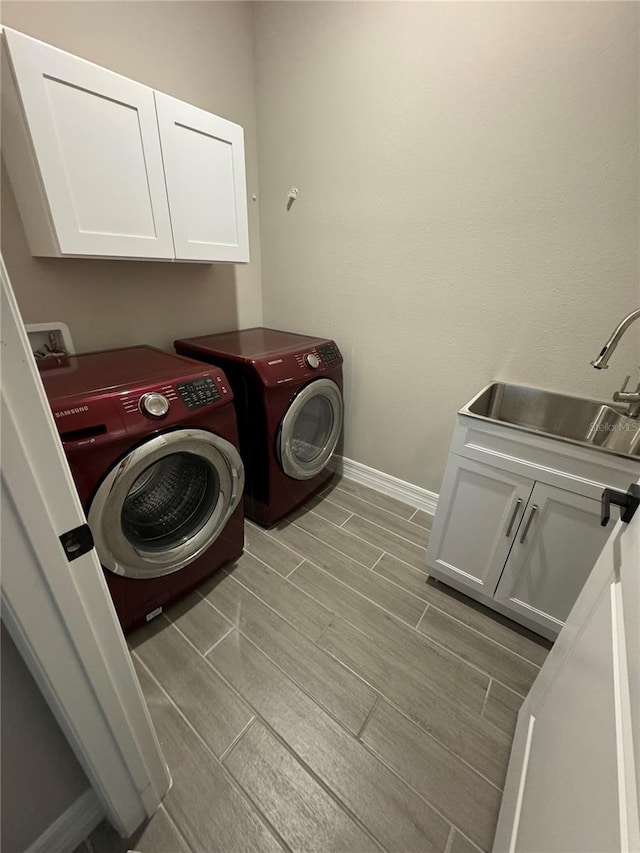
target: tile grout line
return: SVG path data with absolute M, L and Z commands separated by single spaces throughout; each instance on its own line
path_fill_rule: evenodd
M 338 794 L 293 748 L 284 738 L 284 737 L 256 712 L 256 718 L 268 732 L 283 748 L 301 768 L 327 795 L 346 816 L 354 823 L 385 853 L 392 853 L 380 842 L 369 828 L 340 798 Z M 242 788 L 248 798 L 254 803 L 252 796 Z
M 158 810 L 162 810 L 167 820 L 174 830 L 178 836 L 183 842 L 187 850 L 193 853 L 197 853 L 193 848 L 188 842 L 181 829 L 173 817 L 172 817 L 162 802 Z
M 484 718 L 484 712 L 487 704 L 489 693 L 491 689 L 491 686 L 493 682 L 493 678 L 491 676 L 489 682 L 482 706 L 480 712 L 480 716 Z
M 367 834 L 371 837 L 379 844 L 382 849 L 386 849 L 378 840 L 371 831 L 349 808 L 339 797 L 337 793 L 326 783 L 288 743 L 266 720 L 262 718 L 254 706 L 228 680 L 223 674 L 216 669 L 212 662 L 207 659 L 207 663 L 216 673 L 242 700 L 252 711 L 257 719 L 262 723 L 293 756 L 298 762 L 312 777 L 350 817 L 366 830 Z M 445 817 L 439 809 L 435 806 L 423 795 L 419 792 L 392 767 L 384 760 L 364 741 L 357 737 L 349 730 L 323 706 L 316 700 L 300 685 L 289 675 L 283 670 L 250 638 L 241 631 L 236 626 L 236 630 L 255 648 L 260 652 L 278 669 L 283 673 L 284 677 L 291 681 L 324 713 L 344 730 L 345 730 L 350 737 L 354 738 L 378 761 L 390 772 L 397 778 L 422 801 L 426 804 L 448 824 L 453 827 L 452 821 Z M 484 777 L 474 768 L 442 744 L 435 738 L 433 738 L 437 743 L 473 770 L 477 774 L 494 787 L 498 787 L 493 783 Z M 224 768 L 234 780 L 245 796 L 249 798 L 251 803 L 257 808 L 253 800 L 231 773 L 226 768 Z M 177 706 L 176 708 L 199 738 L 206 745 L 205 741 L 197 732 Z M 371 685 L 365 681 L 378 695 L 374 706 L 375 707 L 383 696 Z M 182 635 L 190 644 L 196 653 L 201 654 L 190 642 L 186 636 Z M 367 716 L 367 719 L 372 715 L 373 707 L 371 711 Z M 352 673 L 364 681 L 356 672 Z M 167 694 L 170 701 L 175 705 L 171 697 Z M 419 730 L 425 732 L 419 725 Z M 207 747 L 211 753 L 215 756 L 209 747 Z M 263 816 L 262 811 L 259 810 L 260 815 Z M 150 672 L 156 682 L 155 676 Z M 182 634 L 182 632 L 175 626 L 178 631 Z M 285 844 L 286 849 L 291 849 Z M 280 834 L 276 835 L 280 840 Z M 162 687 L 161 682 L 157 683 Z M 416 725 L 415 721 L 411 721 Z M 271 823 L 267 824 L 271 827 Z M 274 827 L 274 832 L 277 832 Z M 145 667 L 147 666 L 142 662 Z
M 359 730 L 356 736 L 357 740 L 361 740 L 363 734 L 373 714 L 381 699 L 381 694 L 377 693 L 373 704 Z
M 365 522 L 373 525 L 388 534 L 396 536 L 409 544 L 426 551 L 427 544 L 419 544 L 402 536 L 394 530 L 383 526 L 359 513 L 350 511 L 326 498 L 331 505 L 351 514 L 345 521 L 338 525 L 318 514 L 313 509 L 307 510 L 335 527 L 342 529 L 352 518 L 356 517 Z M 343 531 L 362 541 L 366 542 L 373 547 L 380 548 L 372 543 L 355 533 L 349 530 Z M 426 528 L 416 525 L 416 529 L 426 535 L 428 541 L 430 530 Z M 295 524 L 295 517 L 290 522 L 287 518 L 287 524 Z M 407 521 L 407 519 L 401 519 L 400 520 Z
M 344 522 L 344 525 L 354 518 L 358 519 L 374 526 L 388 535 L 395 536 L 404 543 L 418 549 L 424 551 L 426 556 L 426 550 L 428 542 L 428 535 L 426 544 L 419 544 L 398 534 L 396 531 L 390 530 L 354 512 L 351 517 Z M 373 544 L 373 543 L 353 531 L 345 529 L 345 531 L 355 538 L 368 543 L 374 547 L 380 547 Z M 395 557 L 391 552 L 387 551 L 390 555 L 416 569 L 416 567 L 399 557 Z
M 396 531 L 370 519 L 356 511 L 350 510 L 336 502 L 331 500 L 331 496 L 330 495 L 325 498 L 333 505 L 347 512 L 351 512 L 352 516 L 355 515 L 362 519 L 403 539 L 406 541 L 412 542 L 412 540 L 406 538 Z M 418 532 L 430 534 L 430 529 L 417 524 L 413 524 L 416 528 L 416 535 Z M 400 516 L 394 516 L 399 520 L 409 523 L 414 523 L 409 519 L 403 518 Z M 369 504 L 380 511 L 387 512 L 374 504 Z M 390 519 L 391 522 L 394 519 Z
M 307 557 L 305 557 L 300 564 L 306 562 L 325 574 L 352 591 L 361 597 L 365 600 L 377 607 L 381 610 L 386 614 L 390 616 L 404 626 L 415 632 L 422 640 L 432 644 L 438 648 L 443 650 L 454 657 L 457 660 L 461 661 L 475 671 L 480 673 L 490 679 L 492 678 L 503 686 L 520 696 L 523 695 L 508 685 L 505 684 L 496 677 L 485 671 L 469 661 L 446 646 L 431 637 L 422 631 L 418 631 L 417 626 L 414 626 L 409 623 L 404 621 L 400 617 L 383 607 L 377 602 L 369 598 L 359 591 L 340 580 Z M 307 593 L 302 589 L 295 584 L 294 579 L 291 577 L 300 566 L 297 567 L 286 577 L 278 574 L 275 570 L 263 561 L 256 557 L 256 559 L 264 565 L 271 571 L 275 572 L 280 577 L 284 580 L 290 582 L 296 589 L 304 594 L 309 598 L 316 604 L 324 609 L 329 610 L 327 607 L 315 598 Z M 273 608 L 251 590 L 247 587 L 239 580 L 234 577 L 234 580 L 241 585 L 245 589 L 257 598 L 260 602 L 266 606 L 283 619 L 294 628 L 298 630 L 292 623 Z M 371 634 L 367 631 L 354 624 L 347 619 L 344 619 L 357 630 L 366 636 L 371 638 Z M 427 606 L 421 617 L 418 623 L 422 620 L 429 606 L 434 606 L 427 602 Z M 367 570 L 372 572 L 372 570 L 357 561 L 353 561 Z M 424 601 L 411 593 L 407 593 L 417 600 Z M 323 542 L 317 537 L 315 537 L 311 534 L 307 534 L 316 540 Z M 521 658 L 535 667 L 536 665 L 529 661 L 525 658 Z M 511 651 L 505 647 L 500 646 L 506 651 L 509 652 Z M 485 639 L 490 640 L 499 646 L 500 644 L 496 643 L 488 637 Z M 392 582 L 394 581 L 387 581 L 395 586 L 398 586 Z M 441 611 L 445 615 L 450 616 L 445 611 Z M 336 614 L 332 611 L 328 612 L 334 613 L 334 617 L 340 614 Z M 478 633 L 484 637 L 487 636 L 476 631 Z M 383 554 L 389 552 L 384 552 L 379 559 L 382 559 Z M 280 542 L 273 537 L 275 542 Z M 399 588 L 406 592 L 407 591 L 400 587 Z M 465 625 L 465 623 L 460 622 L 460 624 Z M 348 556 L 350 555 L 343 554 L 343 556 Z M 230 572 L 226 573 L 232 576 Z M 517 658 L 522 656 L 516 655 Z M 459 622 L 459 619 L 454 621 Z M 341 555 L 343 553 L 338 551 Z M 497 730 L 502 731 L 501 728 Z M 437 607 L 434 609 L 439 610 Z M 301 530 L 303 528 L 297 528 Z M 315 642 L 318 643 L 317 639 Z M 300 553 L 296 551 L 295 553 Z M 387 580 L 386 578 L 383 579 Z
M 306 530 L 295 522 L 294 520 L 291 525 L 311 537 L 337 552 L 341 555 L 350 559 L 369 570 L 371 568 L 356 558 L 346 553 L 319 536 Z M 369 542 L 358 537 L 354 537 L 360 541 L 365 542 L 369 547 L 382 552 L 376 560 L 376 565 L 384 553 L 383 549 L 376 546 Z M 353 536 L 349 531 L 343 531 L 346 535 Z M 335 527 L 337 525 L 331 525 Z M 342 529 L 341 527 L 336 529 Z
M 494 783 L 487 779 L 480 773 L 463 759 L 443 744 L 436 738 L 433 738 L 438 744 L 448 752 L 455 756 L 456 759 L 460 761 L 467 766 L 475 773 L 489 783 L 495 787 L 497 787 Z M 410 720 L 412 724 L 416 725 L 418 729 L 426 734 L 430 737 L 434 737 L 433 736 L 423 730 L 420 725 L 416 723 L 416 721 L 407 716 L 405 712 L 400 709 L 399 710 L 393 701 L 394 700 L 388 700 L 392 706 L 396 708 L 402 715 L 403 716 Z M 377 693 L 378 692 L 374 686 L 370 684 L 357 673 L 352 673 L 361 681 L 362 681 L 370 686 L 372 690 L 373 690 Z M 246 700 L 231 684 L 230 687 L 233 691 L 235 693 L 241 697 L 244 702 L 246 702 Z M 348 668 L 343 662 L 338 660 L 338 663 L 346 669 L 353 672 L 353 671 Z M 287 673 L 284 673 L 285 677 L 288 678 L 297 684 L 297 683 L 294 678 L 293 680 Z M 500 731 L 501 735 L 505 737 L 505 733 L 500 730 L 501 729 L 496 728 L 496 731 Z M 213 607 L 218 613 L 217 608 L 215 608 L 208 600 L 208 604 Z M 312 698 L 314 697 L 310 697 L 315 704 L 318 705 L 320 704 L 318 703 Z M 252 643 L 251 644 L 255 646 L 256 644 L 251 640 L 248 641 Z M 203 653 L 199 652 L 196 648 L 196 652 L 201 655 Z M 405 779 L 401 780 L 406 784 Z M 401 778 L 402 778 L 399 774 L 395 774 L 397 775 Z M 219 676 L 221 677 L 226 681 L 223 676 Z M 255 594 L 250 592 L 252 591 L 248 591 L 253 595 Z M 254 596 L 259 599 L 259 596 Z M 277 664 L 275 664 L 278 669 L 281 667 L 277 667 Z M 193 646 L 192 642 L 189 644 Z M 350 731 L 349 734 L 353 735 Z M 332 654 L 331 657 L 335 657 Z M 187 639 L 188 642 L 188 638 L 184 638 Z M 425 799 L 423 798 L 421 797 L 421 799 Z M 181 630 L 180 633 L 182 633 Z M 220 673 L 217 674 L 220 675 Z M 330 713 L 329 716 L 331 716 Z M 341 727 L 344 728 L 344 726 Z M 356 627 L 358 626 L 353 626 Z M 302 691 L 305 692 L 307 691 Z
M 372 565 L 370 570 L 374 572 L 376 568 L 379 564 L 385 555 L 387 553 L 383 550 L 380 556 L 373 565 Z M 380 577 L 385 577 L 381 575 L 380 575 Z M 376 572 L 376 574 L 380 574 L 378 573 Z M 385 578 L 385 580 L 389 580 L 387 579 Z
M 246 794 L 233 775 L 222 763 L 213 750 L 193 725 L 187 716 L 175 702 L 162 683 L 137 653 L 132 652 L 152 680 L 159 688 L 170 704 L 202 745 L 207 753 L 217 762 L 231 783 L 251 805 L 266 828 L 275 839 L 285 850 L 290 851 L 289 847 L 263 813 Z M 251 709 L 255 716 L 255 710 L 240 694 L 235 691 L 245 704 Z M 197 655 L 201 654 L 196 649 Z
M 319 701 L 302 685 L 263 649 L 259 646 L 257 642 L 236 625 L 232 628 L 262 654 L 277 669 L 288 679 L 317 706 L 352 737 L 353 733 L 344 723 Z M 218 671 L 213 663 L 209 658 L 204 656 L 176 623 L 171 623 L 198 655 L 202 657 L 207 665 L 228 684 L 236 695 L 246 704 L 252 707 L 242 694 Z M 339 659 L 334 658 L 340 665 L 367 686 L 371 687 L 367 681 L 347 667 Z M 220 615 L 225 616 L 210 601 L 206 602 Z M 318 645 L 321 651 L 333 658 L 334 656 Z M 297 631 L 296 626 L 290 626 Z M 228 636 L 233 632 L 229 632 Z
M 279 576 L 291 582 L 291 577 L 300 567 L 305 562 L 324 572 L 327 575 L 358 594 L 360 596 L 373 603 L 378 607 L 393 616 L 404 624 L 412 628 L 411 624 L 402 620 L 397 616 L 389 611 L 377 602 L 369 598 L 362 593 L 337 578 L 329 572 L 324 569 L 315 562 L 308 556 L 304 556 L 302 559 L 300 564 L 286 576 Z M 335 551 L 341 556 L 343 556 L 353 560 L 358 566 L 368 571 L 373 571 L 369 567 L 335 548 L 312 534 L 308 533 L 301 528 L 296 528 L 298 529 Z M 422 603 L 423 599 L 376 572 L 376 576 L 386 581 L 399 589 L 403 592 Z M 299 587 L 294 584 L 298 590 L 302 592 L 310 598 L 317 604 L 328 609 L 328 608 L 316 599 L 311 596 Z M 387 552 L 383 552 L 377 562 L 379 562 Z M 260 561 L 272 571 L 276 571 L 262 561 Z M 274 538 L 275 543 L 280 541 Z
M 221 642 L 228 637 L 233 630 L 235 626 L 230 622 L 230 627 L 228 631 L 208 648 L 207 650 L 200 653 L 205 657 Z M 175 625 L 175 622 L 170 623 Z
M 455 830 L 464 835 L 464 834 L 452 820 L 445 815 L 441 808 L 436 806 L 401 776 L 397 770 L 393 767 L 383 758 L 366 741 L 362 740 L 360 742 L 367 751 L 373 756 L 420 799 L 432 809 L 450 828 L 449 837 Z
M 415 626 L 415 630 L 421 634 L 423 633 L 418 631 L 418 627 L 420 624 L 430 606 L 431 605 L 428 601 L 424 609 Z
M 488 678 L 498 682 L 508 689 L 520 696 L 527 698 L 523 694 L 506 684 L 493 674 L 483 669 L 477 664 L 470 661 L 444 644 L 444 643 L 425 633 L 418 631 L 417 633 L 435 646 L 445 651 L 457 659 L 463 662 L 474 670 L 484 675 Z M 538 671 L 540 669 L 531 663 Z M 509 652 L 508 648 L 503 650 Z M 526 691 L 529 692 L 530 688 Z
M 228 747 L 224 750 L 219 759 L 220 763 L 223 764 L 228 755 L 232 752 L 234 748 L 253 725 L 257 718 L 257 716 L 254 710 L 254 714 L 248 722 L 236 736 Z
M 304 557 L 292 570 L 282 577 L 286 579 L 288 579 L 305 561 Z M 293 552 L 296 553 L 298 552 Z
M 395 530 L 392 530 L 358 513 L 352 513 L 352 517 L 343 523 L 347 524 L 351 519 L 356 518 L 368 524 L 370 524 L 389 535 L 395 536 L 403 542 L 426 551 L 427 543 L 422 544 L 420 544 L 402 535 Z M 417 526 L 417 530 L 427 534 L 426 538 L 428 543 L 428 541 L 430 531 L 425 528 Z M 358 538 L 363 538 L 357 534 L 347 529 L 347 531 Z
M 370 567 L 343 551 L 342 551 L 319 537 L 312 534 L 297 525 L 294 522 L 292 525 L 307 535 L 318 541 L 326 547 L 330 548 L 341 556 L 352 560 L 359 566 L 369 571 L 372 571 L 372 567 Z M 401 587 L 391 581 L 387 581 L 400 589 L 406 594 L 417 600 L 422 602 L 424 600 L 421 599 L 413 593 Z M 370 545 L 378 550 L 382 550 L 382 553 L 376 561 L 375 566 L 380 561 L 386 552 L 383 550 L 367 542 Z M 377 576 L 386 581 L 388 580 L 378 573 L 375 573 Z M 361 537 L 356 537 L 365 543 L 367 541 L 359 538 Z M 328 571 L 327 574 L 331 574 Z
M 273 541 L 277 542 L 279 545 L 287 551 L 296 556 L 299 556 L 297 552 L 293 549 L 281 542 L 268 535 L 268 531 L 263 528 L 258 528 L 254 525 L 250 525 L 261 534 L 263 534 Z M 262 559 L 253 552 L 251 546 L 247 546 L 246 539 L 245 537 L 245 542 L 243 550 L 245 551 L 257 559 Z M 247 524 L 247 520 L 245 517 L 245 525 Z M 264 562 L 263 560 L 260 561 Z
M 411 623 L 405 621 L 391 611 L 387 609 L 377 602 L 363 594 L 363 593 L 350 586 L 324 569 L 316 563 L 312 562 L 309 558 L 305 558 L 305 562 L 343 586 L 358 595 L 366 601 L 380 609 L 383 613 L 392 617 L 402 625 L 412 630 L 415 630 Z M 289 581 L 301 592 L 305 594 L 310 598 L 318 605 L 329 609 L 329 608 L 317 599 L 307 593 L 301 588 L 296 585 L 293 580 Z M 354 626 L 363 633 L 368 635 L 366 631 Z M 412 596 L 418 601 L 422 602 L 423 601 L 416 596 Z M 365 567 L 364 567 L 367 571 L 371 571 Z M 425 639 L 424 635 L 419 635 L 421 636 Z M 289 578 L 285 578 L 285 580 L 289 580 Z
M 259 713 L 253 705 L 214 665 L 209 659 L 205 658 L 205 662 L 227 686 L 251 710 L 254 715 L 287 750 L 303 768 L 323 789 L 340 808 L 366 832 L 382 850 L 386 850 L 383 844 L 375 837 L 371 831 L 342 801 L 329 785 L 321 778 L 293 748 Z M 315 699 L 274 661 L 250 638 L 234 626 L 237 631 L 255 648 L 262 654 L 290 681 L 308 697 L 310 701 L 351 737 L 355 739 L 355 735 Z M 136 656 L 142 665 L 153 679 L 160 687 L 171 703 L 207 749 L 221 765 L 253 805 L 253 800 L 231 773 L 220 761 L 164 688 L 161 683 L 138 656 Z M 194 650 L 197 655 L 203 656 L 176 625 L 174 626 Z M 283 841 L 285 849 L 290 850 L 289 846 Z M 262 811 L 256 806 L 262 818 Z M 279 841 L 280 836 L 274 828 Z M 356 675 L 361 681 L 365 680 Z M 220 612 L 209 602 L 212 607 Z M 268 820 L 264 817 L 270 827 Z
M 444 851 L 444 853 L 450 853 L 453 844 L 453 840 L 455 833 L 455 828 L 452 824 L 451 828 Z
M 383 607 L 377 602 L 369 598 L 362 593 L 346 584 L 345 583 L 324 570 L 323 568 L 314 563 L 308 558 L 303 558 L 300 564 L 301 566 L 303 562 L 307 562 L 314 566 L 316 569 L 322 572 L 330 577 L 347 588 L 353 591 L 353 592 L 380 609 L 380 610 L 389 615 L 395 620 L 401 624 L 407 627 L 411 630 L 416 632 L 416 633 L 422 640 L 432 644 L 438 648 L 442 649 L 446 652 L 451 655 L 458 660 L 462 661 L 465 665 L 487 677 L 489 680 L 493 679 L 499 683 L 507 689 L 519 696 L 522 696 L 522 694 L 505 684 L 497 678 L 484 670 L 481 669 L 476 665 L 470 662 L 447 647 L 423 632 L 417 630 L 417 626 L 415 627 L 404 621 L 390 611 Z M 265 606 L 272 610 L 278 616 L 284 619 L 284 621 L 296 630 L 300 630 L 295 626 L 291 624 L 287 618 L 283 616 L 277 611 L 268 604 L 251 590 L 247 587 L 242 584 L 242 582 L 234 577 L 233 579 L 238 583 L 251 594 L 255 597 Z M 290 582 L 296 589 L 304 594 L 309 598 L 316 604 L 321 607 L 331 612 L 326 606 L 312 596 L 307 593 L 302 589 L 296 585 L 294 581 L 291 577 L 296 570 L 293 570 L 290 575 L 283 578 L 285 580 Z M 371 635 L 368 631 L 358 627 L 359 626 L 353 624 L 350 620 L 345 620 L 357 630 L 364 635 L 371 638 Z M 259 558 L 255 557 L 255 559 L 262 563 L 264 565 L 271 571 L 275 572 L 280 578 L 284 577 L 278 574 L 276 570 L 269 566 L 269 565 Z M 502 648 L 506 651 L 511 653 L 509 649 L 501 646 L 490 638 L 480 632 L 476 631 L 479 634 Z M 323 541 L 316 537 L 311 534 L 307 534 L 321 542 Z M 526 661 L 535 667 L 536 665 L 529 661 L 525 658 L 521 658 Z M 273 537 L 269 537 L 279 544 L 283 544 Z M 420 621 L 421 621 L 425 613 L 426 613 L 427 607 L 425 607 L 425 610 L 422 615 Z M 334 613 L 330 625 L 334 619 L 337 614 Z M 503 731 L 498 726 L 493 726 L 499 730 L 497 731 Z M 441 611 L 444 615 L 449 616 L 445 611 Z M 459 620 L 455 620 L 455 617 L 449 617 L 454 619 L 454 621 L 459 622 Z M 292 551 L 300 556 L 302 556 L 296 551 Z M 362 564 L 358 563 L 358 565 L 362 565 L 366 569 L 368 568 Z M 357 676 L 361 678 L 357 673 L 353 673 Z M 340 663 L 344 663 L 343 662 L 336 658 Z M 232 576 L 231 574 L 227 572 L 228 576 Z M 465 625 L 465 623 L 460 622 L 460 624 Z M 318 640 L 315 640 L 316 644 L 318 643 Z M 516 655 L 517 658 L 522 656 Z M 207 602 L 212 606 L 211 602 Z M 382 559 L 383 554 L 379 559 Z M 417 599 L 417 596 L 412 596 Z M 213 608 L 219 613 L 216 608 Z M 329 548 L 333 546 L 328 545 Z M 393 583 L 392 580 L 388 582 Z M 437 607 L 434 609 L 439 610 Z M 337 551 L 341 554 L 342 552 Z M 326 542 L 322 544 L 327 544 Z M 292 548 L 288 550 L 293 550 Z M 336 548 L 332 550 L 337 550 Z M 421 601 L 423 599 L 418 599 Z M 286 545 L 283 547 L 287 547 Z M 355 561 L 356 563 L 359 561 Z M 327 625 L 325 628 L 329 626 Z M 411 593 L 408 594 L 412 595 Z M 264 532 L 267 533 L 267 531 Z M 348 556 L 349 555 L 343 555 Z M 323 650 L 326 651 L 326 649 Z
M 338 658 L 330 650 L 322 648 L 351 672 L 362 680 L 397 712 L 412 724 L 417 727 L 422 734 L 427 736 L 478 776 L 497 790 L 502 792 L 503 788 L 484 775 L 481 771 L 426 729 L 405 710 L 392 698 L 377 688 L 368 680 Z M 509 735 L 494 724 L 474 712 L 469 711 L 470 716 L 477 717 L 487 723 L 503 737 L 509 740 Z M 434 686 L 433 691 L 438 696 L 442 696 Z
M 395 614 L 383 607 L 377 602 L 346 584 L 307 558 L 305 562 L 361 597 L 365 600 L 379 609 L 385 614 L 390 616 L 402 626 L 413 632 L 423 641 L 433 645 L 438 649 L 444 650 L 454 658 L 487 678 L 494 677 L 494 680 L 499 680 L 449 648 L 434 640 L 429 635 L 425 634 L 409 623 L 404 621 Z M 339 616 L 346 622 L 362 634 L 370 638 L 375 640 L 375 636 L 370 633 L 370 629 L 364 629 L 355 624 L 345 617 Z M 317 604 L 328 609 L 322 602 L 310 595 L 290 581 L 300 591 L 304 593 Z M 520 694 L 507 685 L 503 685 L 513 692 Z M 412 596 L 422 602 L 417 596 Z M 288 577 L 284 580 L 290 580 Z
M 413 520 L 417 514 L 421 511 L 430 516 L 434 519 L 435 516 L 425 510 L 423 510 L 420 508 L 416 508 L 414 513 L 412 515 L 408 520 L 427 531 L 431 532 L 432 528 L 414 521 Z
M 342 489 L 339 482 L 338 482 L 325 498 L 329 499 L 330 494 L 337 489 L 338 490 L 344 492 L 349 496 L 362 501 L 374 507 L 397 517 L 405 521 L 410 520 L 420 508 L 404 502 L 398 499 L 390 498 L 391 500 L 395 500 L 407 507 L 414 510 L 409 518 L 407 518 L 367 499 L 361 497 L 356 494 L 352 494 L 346 489 Z M 364 487 L 386 497 L 390 497 L 379 491 L 370 487 Z M 357 482 L 347 477 L 343 477 L 349 482 Z
M 313 640 L 314 645 L 320 647 L 319 644 L 324 635 L 331 626 L 337 617 L 337 614 L 334 613 L 329 623 L 323 628 L 318 637 Z
M 306 634 L 295 625 L 284 615 L 277 610 L 231 573 L 227 573 L 227 576 L 240 586 L 244 590 L 259 601 L 263 605 L 303 636 L 307 637 L 311 642 L 315 642 L 311 636 Z M 304 595 L 308 598 L 316 605 L 324 609 L 331 617 L 331 622 L 337 614 L 333 611 L 323 605 L 303 590 L 290 581 L 291 585 L 300 593 Z M 199 595 L 220 615 L 227 621 L 230 621 L 211 601 L 196 588 L 196 593 Z M 280 575 L 268 566 L 264 565 L 283 581 L 287 581 L 289 577 Z M 238 628 L 235 624 L 230 622 L 233 628 Z M 301 565 L 307 560 L 302 560 Z
M 537 670 L 541 670 L 541 665 L 537 664 L 519 653 L 512 650 L 491 637 L 440 608 L 436 605 L 430 603 L 432 608 L 442 614 L 476 634 L 482 637 L 491 643 L 507 652 L 517 658 L 529 664 Z M 519 691 L 508 688 L 517 693 Z M 430 635 L 423 634 L 431 639 Z M 437 643 L 439 641 L 433 640 Z

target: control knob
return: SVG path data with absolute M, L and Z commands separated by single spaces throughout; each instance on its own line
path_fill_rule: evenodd
M 313 369 L 317 369 L 320 365 L 320 361 L 318 357 L 313 353 L 309 353 L 305 355 L 304 359 L 306 363 L 309 367 Z
M 142 412 L 149 417 L 156 418 L 162 418 L 169 412 L 169 401 L 163 394 L 151 392 L 146 394 L 141 397 L 139 405 Z

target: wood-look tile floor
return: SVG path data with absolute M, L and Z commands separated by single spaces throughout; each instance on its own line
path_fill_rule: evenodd
M 430 516 L 347 479 L 336 479 L 327 490 L 270 532 L 247 522 L 244 556 L 129 638 L 135 665 L 174 783 L 157 816 L 127 844 L 103 824 L 87 843 L 93 853 L 110 853 L 130 847 L 145 853 L 279 851 L 388 851 L 392 853 L 470 853 L 491 848 L 517 712 L 548 651 L 549 644 L 426 576 L 425 556 Z

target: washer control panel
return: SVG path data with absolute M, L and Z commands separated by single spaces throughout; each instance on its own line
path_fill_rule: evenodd
M 190 410 L 198 408 L 221 399 L 221 394 L 213 380 L 209 377 L 203 377 L 187 382 L 181 383 L 176 386 L 178 392 L 186 407 Z

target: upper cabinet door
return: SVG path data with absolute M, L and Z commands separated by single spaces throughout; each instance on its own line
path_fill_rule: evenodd
M 50 214 L 51 250 L 46 251 L 46 240 L 31 248 L 34 254 L 78 255 L 165 259 L 174 257 L 174 251 L 152 89 L 22 34 L 4 29 L 27 129 L 26 139 L 30 140 Z M 16 193 L 24 219 L 26 209 L 35 202 Z M 7 156 L 20 166 L 20 151 L 10 151 Z M 13 134 L 6 143 L 15 148 L 20 136 Z
M 243 128 L 238 125 L 156 91 L 156 104 L 175 247 L 177 260 L 249 262 L 249 248 Z

